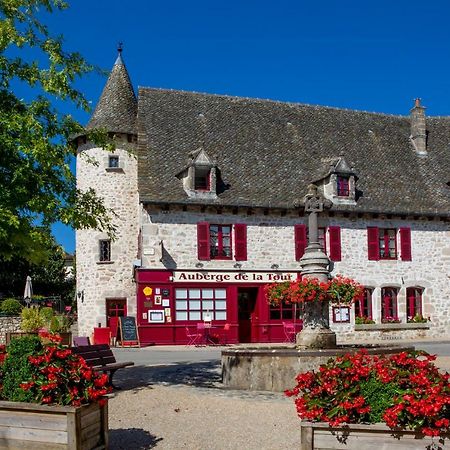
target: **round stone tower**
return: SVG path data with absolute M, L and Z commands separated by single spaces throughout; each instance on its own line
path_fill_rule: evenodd
M 116 235 L 114 240 L 110 240 L 107 234 L 94 230 L 77 230 L 76 235 L 76 259 L 77 299 L 79 334 L 90 336 L 97 325 L 106 326 L 111 315 L 136 315 L 136 290 L 133 276 L 138 250 L 139 228 L 139 205 L 137 181 L 137 163 L 135 152 L 137 137 L 136 127 L 137 107 L 137 100 L 119 48 L 119 54 L 93 114 L 86 129 L 99 128 L 106 129 L 115 143 L 116 149 L 111 153 L 89 142 L 84 135 L 77 138 L 77 187 L 83 191 L 93 187 L 99 197 L 103 198 L 106 207 L 114 211 L 113 222 L 116 227 Z

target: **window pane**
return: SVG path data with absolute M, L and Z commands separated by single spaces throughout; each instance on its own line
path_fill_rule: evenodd
M 214 302 L 210 300 L 207 301 L 203 300 L 202 306 L 203 310 L 208 310 L 206 309 L 212 310 L 214 307 Z
M 190 301 L 189 302 L 189 309 L 192 310 L 200 310 L 200 301 L 198 300 L 192 300 Z
M 175 294 L 176 292 L 176 298 L 179 299 L 187 299 L 187 290 L 185 289 L 176 289 Z
M 189 298 L 194 299 L 200 299 L 200 289 L 190 289 L 189 292 Z
M 215 316 L 215 320 L 226 320 L 226 311 L 216 311 Z
M 226 289 L 215 289 L 215 298 L 218 299 L 225 299 L 226 297 Z
M 272 309 L 274 310 L 270 310 L 270 319 L 274 320 L 282 318 L 281 317 L 281 313 L 280 309 Z
M 203 299 L 210 299 L 214 298 L 213 291 L 213 289 L 202 289 L 202 295 Z
M 111 244 L 110 240 L 100 240 L 99 243 L 100 244 L 99 248 L 100 252 L 99 259 L 101 261 L 110 261 L 111 259 Z
M 226 301 L 218 300 L 220 301 L 216 301 L 215 304 L 216 310 L 226 310 Z
M 225 235 L 228 236 L 230 235 L 231 229 L 229 226 L 222 226 L 222 233 L 225 237 Z
M 213 317 L 213 313 L 210 311 L 203 311 L 202 314 L 202 319 L 206 321 L 211 321 Z
M 200 311 L 190 311 L 189 314 L 189 320 L 200 320 L 201 316 L 201 315 Z
M 109 159 L 109 167 L 112 168 L 118 168 L 119 166 L 119 157 L 117 156 L 110 156 Z
M 187 312 L 188 311 L 176 311 L 176 320 L 187 320 L 188 317 Z
M 176 309 L 179 310 L 183 310 L 187 309 L 187 301 L 181 301 L 177 300 L 176 303 Z

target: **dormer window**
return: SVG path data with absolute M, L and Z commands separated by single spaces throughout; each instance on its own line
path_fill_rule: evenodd
M 197 166 L 195 167 L 194 186 L 194 190 L 199 191 L 210 191 L 211 185 L 211 171 L 210 167 L 205 167 Z
M 111 168 L 119 168 L 119 156 L 109 156 L 108 163 L 108 167 Z
M 350 195 L 349 181 L 349 177 L 339 176 L 337 176 L 337 195 L 340 197 L 349 197 Z

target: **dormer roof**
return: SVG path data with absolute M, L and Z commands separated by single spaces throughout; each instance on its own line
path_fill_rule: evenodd
M 86 129 L 99 128 L 103 128 L 110 132 L 132 134 L 136 134 L 137 100 L 125 65 L 122 58 L 120 49 L 119 53 L 90 121 L 87 125 Z

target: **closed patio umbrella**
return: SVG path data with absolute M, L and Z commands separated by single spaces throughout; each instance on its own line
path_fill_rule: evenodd
M 27 276 L 26 281 L 24 293 L 24 299 L 27 304 L 27 305 L 31 302 L 32 296 L 32 281 L 30 276 Z

